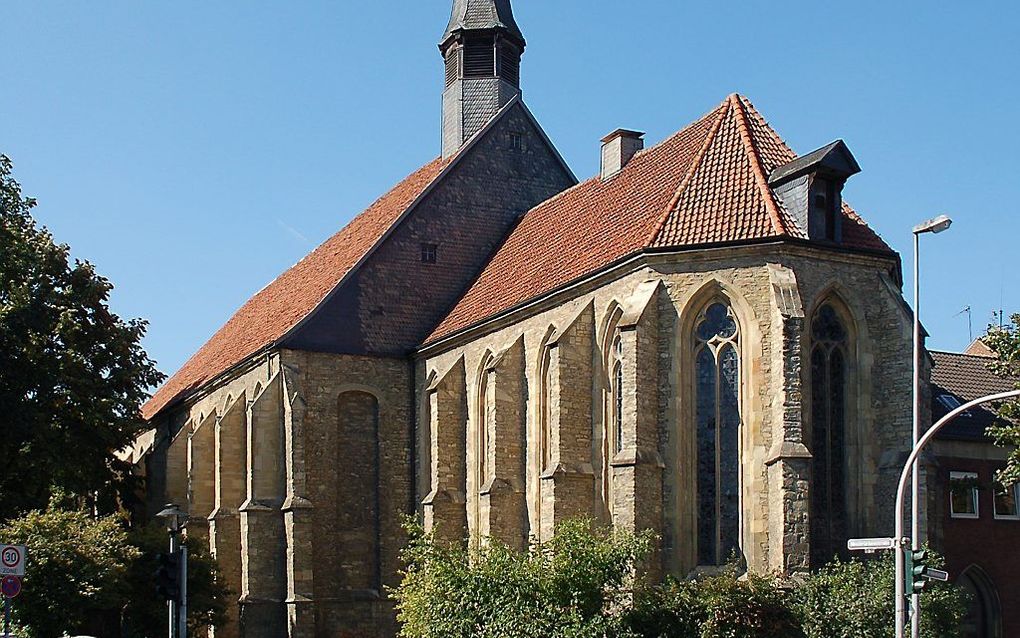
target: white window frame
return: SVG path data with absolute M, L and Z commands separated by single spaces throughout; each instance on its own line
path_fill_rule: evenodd
M 979 491 L 976 485 L 970 488 L 974 504 L 974 513 L 957 513 L 953 508 L 953 499 L 952 497 L 954 480 L 978 480 L 978 474 L 974 472 L 965 472 L 951 471 L 950 476 L 949 492 L 950 510 L 951 518 L 958 519 L 967 519 L 974 520 L 980 518 L 980 512 Z
M 1020 521 L 1020 483 L 1015 483 L 1006 489 L 1008 490 L 1012 490 L 1013 494 L 1016 513 L 1012 514 L 999 514 L 996 507 L 996 503 L 998 492 L 997 488 L 993 496 L 993 516 L 995 520 L 1016 521 Z

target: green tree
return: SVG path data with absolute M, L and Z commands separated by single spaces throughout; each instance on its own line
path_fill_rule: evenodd
M 797 606 L 807 638 L 891 638 L 894 634 L 895 565 L 892 555 L 875 560 L 843 562 L 836 560 L 810 576 L 797 593 Z M 923 638 L 957 638 L 965 609 L 965 602 L 961 593 L 953 584 L 937 583 L 924 592 L 921 597 L 922 613 L 921 634 Z
M 130 531 L 129 540 L 139 551 L 138 557 L 132 564 L 126 577 L 128 585 L 133 594 L 125 603 L 123 618 L 124 638 L 151 638 L 165 635 L 166 616 L 167 612 L 166 601 L 156 594 L 153 577 L 158 567 L 157 555 L 168 551 L 168 532 L 159 524 L 153 523 Z M 199 535 L 193 535 L 187 540 L 188 552 L 188 617 L 189 635 L 204 635 L 204 630 L 209 627 L 221 627 L 226 621 L 226 599 L 231 595 L 237 598 L 237 592 L 229 592 L 216 563 L 210 554 L 207 541 Z
M 118 514 L 96 518 L 83 509 L 65 509 L 55 498 L 46 510 L 36 510 L 5 523 L 0 529 L 0 540 L 6 543 L 27 545 L 28 549 L 28 567 L 24 581 L 25 590 L 12 611 L 15 624 L 28 638 L 56 638 L 66 635 L 109 635 L 118 628 L 121 608 L 132 591 L 126 576 L 141 552 L 129 542 L 123 519 Z
M 28 638 L 43 638 L 81 634 L 101 636 L 115 635 L 127 638 L 160 638 L 166 635 L 166 601 L 156 593 L 153 577 L 157 569 L 157 555 L 167 550 L 167 532 L 157 524 L 129 530 L 123 515 L 97 516 L 83 509 L 72 507 L 72 501 L 57 495 L 44 511 L 32 511 L 0 526 L 0 542 L 26 545 L 30 554 L 24 592 L 14 607 L 16 624 Z M 226 599 L 229 593 L 205 542 L 199 536 L 188 539 L 188 593 L 190 634 L 196 635 L 209 626 L 221 627 L 225 621 Z
M 114 456 L 114 452 L 130 443 L 144 427 L 138 411 L 150 388 L 164 379 L 139 344 L 147 325 L 141 320 L 125 321 L 110 311 L 108 303 L 112 285 L 87 262 L 69 259 L 69 246 L 55 243 L 50 233 L 37 225 L 31 214 L 35 201 L 22 195 L 20 186 L 11 176 L 12 162 L 0 154 L 0 429 L 4 434 L 0 439 L 0 521 L 30 510 L 45 508 L 54 489 L 97 499 L 101 511 L 114 511 L 117 497 L 122 494 L 126 469 Z
M 1001 327 L 991 326 L 982 341 L 998 355 L 998 359 L 991 366 L 998 375 L 1013 379 L 1020 379 L 1020 314 L 1013 314 L 1010 323 Z M 995 437 L 997 443 L 1010 450 L 1009 462 L 1006 469 L 1000 472 L 999 481 L 1007 485 L 1020 482 L 1020 402 L 1014 401 L 1003 404 L 1000 408 L 1000 414 L 1008 422 L 992 428 L 990 433 Z M 1020 383 L 1016 386 L 1020 389 Z

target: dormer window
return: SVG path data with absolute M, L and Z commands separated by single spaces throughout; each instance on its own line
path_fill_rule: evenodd
M 860 171 L 860 167 L 843 141 L 837 141 L 807 155 L 792 161 L 775 169 L 770 177 L 769 185 L 809 240 L 838 243 L 842 241 L 842 187 L 850 176 Z

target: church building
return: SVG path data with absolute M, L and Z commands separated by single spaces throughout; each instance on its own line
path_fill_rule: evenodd
M 892 491 L 911 437 L 911 314 L 903 299 L 900 258 L 841 196 L 846 181 L 861 171 L 848 146 L 839 140 L 799 157 L 744 95 L 730 95 L 672 136 L 646 149 L 643 133 L 620 129 L 602 139 L 601 173 L 579 183 L 522 98 L 524 38 L 507 0 L 457 0 L 441 43 L 442 153 L 404 179 L 328 240 L 250 299 L 143 407 L 155 437 L 143 461 L 150 509 L 175 501 L 190 513 L 189 537 L 207 540 L 233 592 L 230 624 L 215 634 L 228 638 L 393 637 L 397 621 L 385 587 L 397 584 L 404 515 L 416 512 L 441 539 L 461 543 L 492 537 L 517 548 L 552 536 L 560 522 L 581 515 L 622 530 L 655 530 L 659 539 L 649 566 L 652 577 L 710 571 L 735 559 L 752 571 L 804 572 L 845 551 L 847 538 L 891 533 Z

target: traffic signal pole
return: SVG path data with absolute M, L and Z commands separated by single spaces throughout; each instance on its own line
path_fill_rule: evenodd
M 187 632 L 187 546 L 182 544 L 180 548 L 179 561 L 180 566 L 179 585 L 180 596 L 177 613 L 178 621 L 178 631 L 177 638 L 187 638 Z
M 178 638 L 178 631 L 179 627 L 177 619 L 177 601 L 173 598 L 168 599 L 168 634 L 169 638 Z M 176 556 L 178 551 L 178 535 L 175 533 L 170 533 L 170 557 Z
M 906 462 L 900 477 L 896 494 L 894 523 L 895 523 L 896 556 L 895 565 L 895 638 L 904 638 L 908 617 L 907 609 L 906 576 L 907 553 L 912 551 L 910 539 L 905 537 L 903 510 L 907 484 L 911 477 L 913 464 L 917 462 L 921 451 L 942 428 L 958 416 L 970 409 L 986 403 L 1020 398 L 1020 390 L 986 396 L 967 403 L 953 410 L 937 422 L 921 437 L 912 450 Z M 919 618 L 920 612 L 919 606 L 914 612 Z

